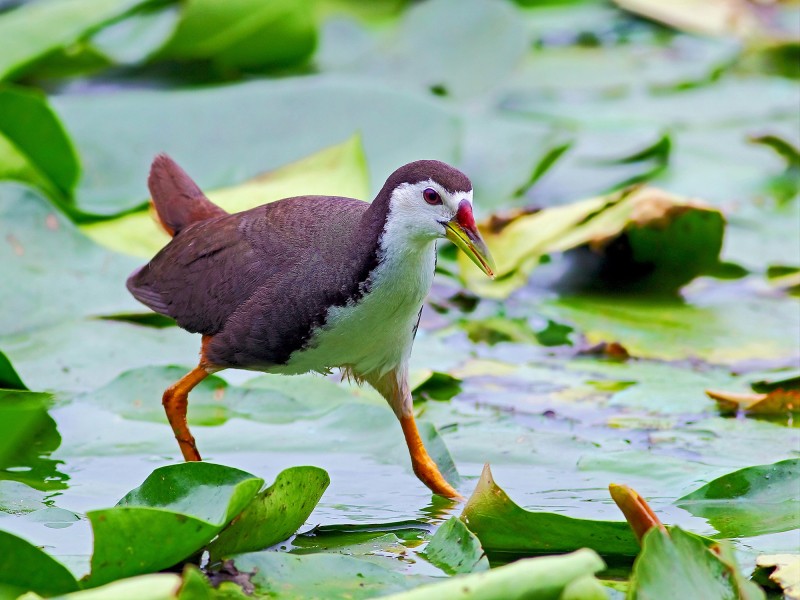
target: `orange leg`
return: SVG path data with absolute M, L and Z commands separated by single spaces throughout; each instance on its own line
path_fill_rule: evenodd
M 181 449 L 185 461 L 198 461 L 202 460 L 196 446 L 195 441 L 187 425 L 186 416 L 188 405 L 188 394 L 193 388 L 209 375 L 208 371 L 202 366 L 198 366 L 170 387 L 164 392 L 162 401 L 169 422 Z
M 400 416 L 400 422 L 411 457 L 413 471 L 422 482 L 436 494 L 453 499 L 462 499 L 461 495 L 445 480 L 437 465 L 429 455 L 420 437 L 413 414 Z
M 413 403 L 408 385 L 407 371 L 403 368 L 389 372 L 381 377 L 368 376 L 363 378 L 386 398 L 400 421 L 401 425 L 411 458 L 413 471 L 420 480 L 433 492 L 444 497 L 455 499 L 462 499 L 461 495 L 449 484 L 441 473 L 437 465 L 428 453 L 419 434 L 413 414 Z

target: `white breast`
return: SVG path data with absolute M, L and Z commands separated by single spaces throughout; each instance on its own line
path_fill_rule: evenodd
M 382 375 L 408 360 L 422 304 L 431 287 L 435 269 L 436 251 L 435 240 L 420 246 L 415 244 L 398 249 L 388 235 L 383 237 L 389 247 L 382 247 L 380 263 L 371 275 L 368 292 L 357 302 L 329 309 L 324 327 L 317 331 L 305 348 L 292 354 L 288 363 L 274 370 L 279 373 L 294 374 L 311 371 L 326 372 L 333 367 L 349 367 L 358 375 L 377 373 Z

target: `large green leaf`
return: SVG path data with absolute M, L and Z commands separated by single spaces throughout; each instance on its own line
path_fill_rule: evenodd
M 369 193 L 367 169 L 360 138 L 354 136 L 345 142 L 321 151 L 275 171 L 258 177 L 236 186 L 207 192 L 210 199 L 230 213 L 237 212 L 280 199 L 300 195 L 336 195 L 366 199 Z M 100 244 L 117 251 L 146 258 L 150 258 L 171 239 L 157 224 L 150 211 L 146 209 L 123 215 L 113 219 L 81 226 L 83 232 Z
M 309 57 L 314 48 L 316 36 L 310 0 L 283 0 L 264 3 L 257 0 L 235 0 L 222 3 L 211 0 L 188 0 L 183 7 L 180 19 L 171 37 L 156 54 L 156 58 L 189 59 L 203 59 L 211 61 L 223 69 L 248 69 L 289 65 L 303 60 Z
M 668 534 L 655 527 L 644 536 L 642 551 L 634 564 L 630 591 L 628 597 L 632 600 L 659 600 L 663 598 L 713 598 L 723 600 L 760 600 L 765 597 L 761 588 L 738 575 L 738 568 L 724 550 L 718 554 L 711 550 L 698 538 L 683 532 L 680 528 L 671 527 Z
M 0 16 L 0 80 L 19 77 L 35 62 L 53 52 L 72 44 L 138 5 L 143 4 L 143 0 L 36 0 Z
M 78 589 L 78 584 L 67 568 L 36 546 L 10 533 L 0 530 L 0 596 L 13 598 L 22 593 L 29 591 L 48 596 L 70 592 Z
M 97 586 L 121 578 L 160 570 L 178 563 L 201 549 L 248 505 L 264 481 L 240 470 L 210 463 L 198 462 L 174 465 L 157 469 L 140 486 L 125 496 L 115 508 L 90 511 L 87 516 L 91 522 L 94 535 L 94 552 L 92 558 L 92 570 L 86 585 Z
M 705 518 L 717 529 L 721 537 L 749 537 L 790 530 L 800 530 L 800 499 L 797 494 L 800 477 L 800 459 L 790 459 L 772 464 L 749 467 L 722 476 L 677 500 L 676 504 L 697 516 Z
M 458 518 L 452 517 L 443 524 L 439 528 L 424 550 L 424 557 L 450 575 L 470 573 L 489 569 L 489 563 L 477 538 Z
M 539 308 L 546 316 L 572 325 L 584 334 L 589 345 L 613 341 L 621 343 L 632 356 L 664 360 L 699 358 L 718 364 L 735 364 L 754 359 L 780 361 L 792 360 L 800 351 L 797 341 L 783 332 L 800 327 L 800 317 L 795 299 L 778 296 L 744 295 L 726 292 L 725 288 L 718 288 L 715 294 L 698 286 L 698 291 L 685 295 L 684 300 L 588 294 L 572 294 L 542 303 Z
M 209 547 L 212 558 L 228 557 L 233 554 L 260 550 L 286 539 L 297 531 L 310 515 L 330 482 L 328 475 L 325 471 L 316 467 L 295 467 L 280 472 L 271 486 L 254 497 L 232 523 L 225 528 Z
M 407 592 L 386 597 L 392 600 L 435 600 L 443 598 L 458 600 L 559 600 L 565 597 L 567 588 L 572 584 L 604 569 L 604 562 L 594 551 L 582 549 L 568 555 L 525 559 L 492 570 L 452 578 L 444 582 L 422 586 Z M 590 586 L 579 596 L 585 600 L 599 600 L 607 597 L 601 586 Z
M 0 89 L 0 179 L 15 179 L 37 187 L 66 207 L 65 203 L 71 196 L 79 174 L 78 159 L 67 135 L 42 93 L 21 88 L 8 87 Z
M 488 465 L 486 465 L 476 488 L 464 509 L 461 518 L 470 530 L 477 536 L 485 550 L 490 553 L 518 555 L 542 554 L 574 551 L 581 548 L 590 548 L 602 555 L 611 556 L 632 557 L 638 553 L 639 547 L 626 522 L 597 521 L 574 518 L 554 513 L 528 511 L 515 504 L 494 481 Z
M 46 325 L 54 324 L 85 315 L 138 311 L 139 306 L 124 289 L 124 281 L 137 264 L 134 260 L 108 252 L 78 232 L 73 224 L 59 213 L 36 192 L 13 183 L 0 184 L 0 238 L 5 241 L 0 247 L 0 272 L 5 281 L 13 281 L 14 285 L 0 287 L 0 298 L 3 308 L 0 318 L 0 336 Z M 7 355 L 15 363 L 12 349 L 3 347 Z M 42 388 L 31 381 L 31 387 Z
M 94 589 L 88 589 L 54 597 L 53 600 L 122 600 L 178 600 L 183 584 L 179 576 L 171 573 L 159 573 L 139 576 L 123 579 L 106 584 Z M 203 596 L 189 597 L 189 600 L 200 600 Z
M 339 45 L 323 44 L 318 61 L 328 70 L 364 73 L 378 79 L 385 79 L 392 85 L 414 86 L 422 90 L 432 89 L 437 94 L 463 98 L 484 94 L 504 80 L 527 51 L 528 37 L 517 12 L 505 3 L 484 2 L 480 0 L 433 0 L 410 8 L 390 32 L 380 37 L 373 35 L 371 43 L 361 45 L 355 58 L 352 51 L 342 55 L 336 53 Z M 352 45 L 352 41 L 343 36 L 354 37 L 352 30 L 342 29 L 342 45 Z M 339 29 L 331 27 L 328 32 L 329 36 L 339 33 Z
M 124 92 L 106 96 L 64 95 L 52 99 L 55 107 L 70 132 L 82 159 L 84 175 L 79 185 L 76 202 L 83 211 L 111 215 L 140 206 L 146 198 L 145 182 L 150 162 L 158 152 L 168 152 L 188 173 L 193 174 L 202 189 L 217 189 L 235 184 L 361 133 L 369 162 L 371 189 L 376 192 L 391 172 L 403 164 L 424 156 L 454 162 L 459 129 L 458 119 L 442 104 L 392 88 L 344 77 L 312 76 L 185 91 L 146 91 Z M 221 148 L 220 132 L 224 132 L 224 153 Z

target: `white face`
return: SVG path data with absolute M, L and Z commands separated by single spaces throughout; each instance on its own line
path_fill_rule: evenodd
M 391 197 L 387 228 L 407 239 L 412 239 L 424 242 L 445 237 L 445 223 L 455 217 L 460 201 L 467 200 L 472 206 L 473 198 L 473 191 L 457 191 L 452 193 L 431 179 L 413 184 L 404 183 L 394 190 Z

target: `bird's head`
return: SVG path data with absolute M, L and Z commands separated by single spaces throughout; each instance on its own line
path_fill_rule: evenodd
M 408 239 L 426 242 L 440 238 L 447 238 L 467 255 L 487 276 L 494 277 L 495 265 L 490 253 L 476 226 L 473 214 L 473 190 L 469 178 L 457 169 L 440 161 L 422 160 L 410 163 L 396 170 L 387 180 L 381 192 L 388 198 L 389 210 L 387 221 L 393 231 L 399 231 Z

